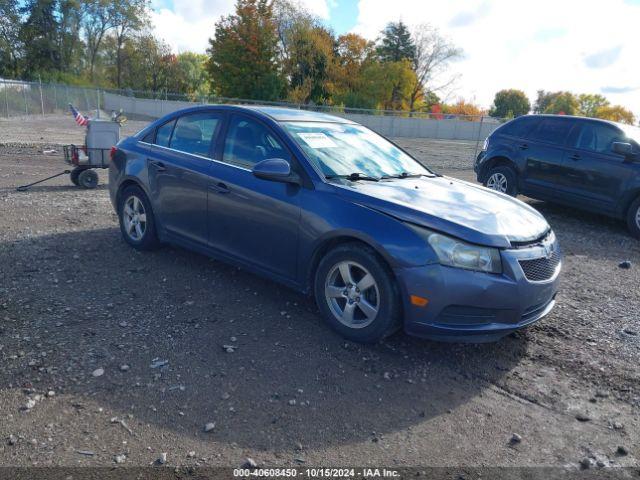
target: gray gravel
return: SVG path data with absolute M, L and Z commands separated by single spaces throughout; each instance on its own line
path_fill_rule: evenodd
M 20 194 L 14 188 L 65 168 L 58 155 L 40 153 L 81 136 L 82 130 L 64 116 L 13 124 L 0 120 L 0 249 L 0 433 L 0 465 L 155 465 L 298 466 L 354 465 L 540 466 L 639 466 L 640 446 L 640 336 L 627 333 L 640 331 L 640 243 L 630 238 L 620 222 L 531 200 L 550 221 L 566 254 L 562 289 L 555 312 L 533 327 L 490 345 L 451 345 L 418 340 L 399 334 L 376 346 L 357 346 L 334 335 L 323 324 L 312 301 L 285 288 L 225 264 L 171 246 L 152 253 L 137 253 L 122 242 L 107 195 L 105 172 L 100 172 L 101 185 L 94 191 L 78 190 L 64 176 Z M 433 142 L 413 140 L 406 145 L 424 159 L 432 150 Z M 440 156 L 455 158 L 467 145 L 439 143 Z M 472 172 L 462 167 L 443 171 L 473 181 Z M 617 267 L 623 261 L 632 262 L 629 270 Z M 215 421 L 215 428 L 206 433 L 204 426 Z

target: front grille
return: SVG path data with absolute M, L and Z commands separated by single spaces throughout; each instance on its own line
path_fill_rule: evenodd
M 545 281 L 552 278 L 560 262 L 560 256 L 556 249 L 554 250 L 550 257 L 544 257 L 533 259 L 523 260 L 519 260 L 519 263 L 526 277 L 530 281 Z

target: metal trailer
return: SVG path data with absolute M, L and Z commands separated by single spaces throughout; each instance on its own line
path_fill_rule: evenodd
M 87 189 L 92 189 L 97 187 L 99 179 L 95 169 L 99 168 L 104 169 L 108 168 L 112 150 L 119 141 L 120 131 L 120 125 L 117 121 L 108 120 L 92 119 L 87 126 L 87 132 L 85 138 L 85 146 L 67 145 L 63 146 L 64 161 L 73 167 L 57 174 L 27 185 L 18 187 L 17 191 L 25 191 L 32 186 L 62 175 L 69 174 L 71 182 L 75 185 Z

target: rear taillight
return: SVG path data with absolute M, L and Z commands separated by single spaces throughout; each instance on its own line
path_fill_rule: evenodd
M 112 146 L 110 150 L 110 159 L 112 162 L 118 150 L 117 147 L 113 146 Z

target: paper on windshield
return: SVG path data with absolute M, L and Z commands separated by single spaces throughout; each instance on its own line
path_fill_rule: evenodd
M 319 133 L 298 133 L 297 135 L 304 140 L 305 143 L 310 147 L 315 149 L 326 148 L 334 148 L 338 146 L 333 140 L 323 133 Z

